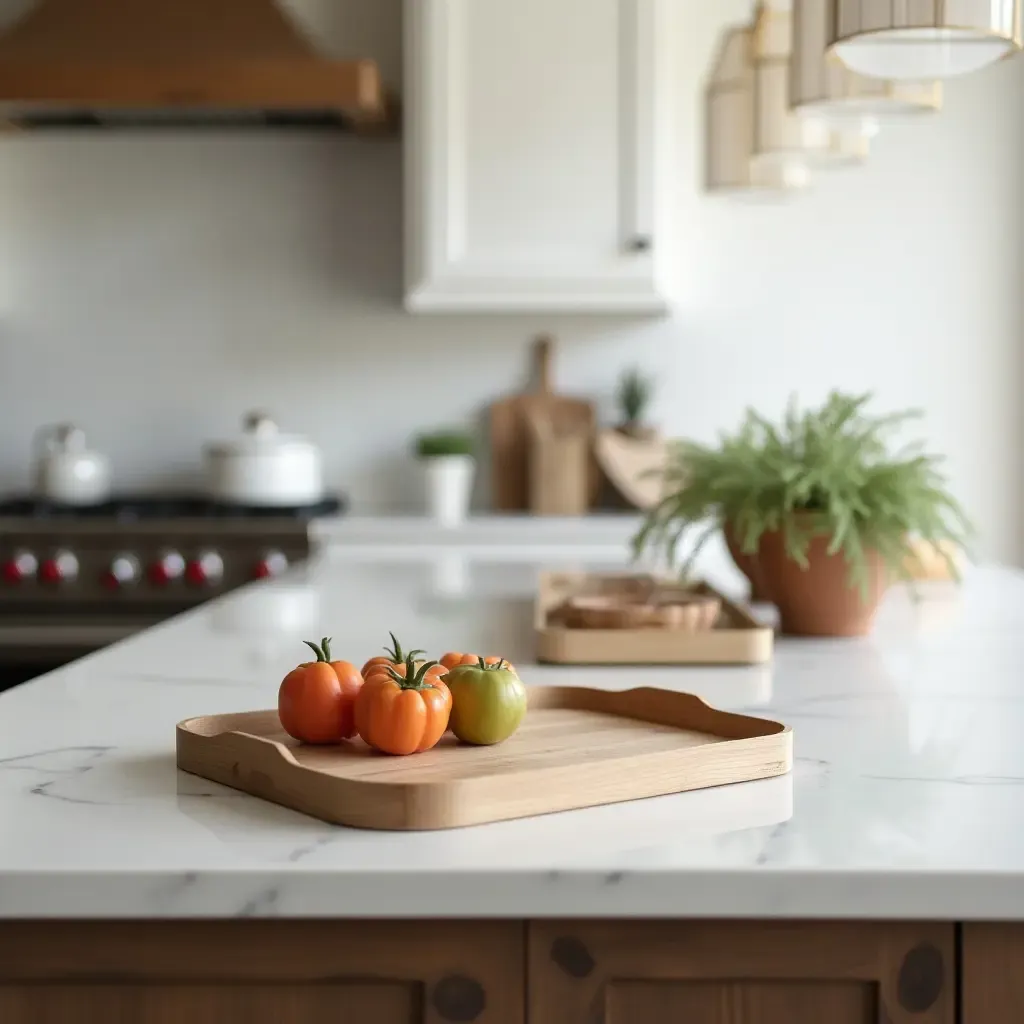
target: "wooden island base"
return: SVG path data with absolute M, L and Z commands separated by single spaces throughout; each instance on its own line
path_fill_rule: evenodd
M 220 1024 L 237 1021 L 249 1024 L 471 1024 L 824 1024 L 1009 1024 L 1024 1019 L 1024 926 L 938 923 L 634 921 L 475 921 L 343 922 L 269 921 L 65 922 L 0 922 L 0 1021 L 4 1024 Z

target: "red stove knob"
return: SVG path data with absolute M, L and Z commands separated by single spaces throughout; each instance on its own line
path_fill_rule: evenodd
M 288 559 L 281 551 L 271 551 L 265 553 L 261 560 L 256 564 L 254 571 L 255 578 L 259 579 L 272 577 L 282 574 L 288 567 Z
M 8 583 L 14 585 L 35 577 L 38 569 L 38 561 L 33 553 L 26 551 L 15 551 L 10 559 L 4 563 L 2 570 L 3 579 Z
M 103 574 L 102 581 L 107 588 L 114 590 L 134 583 L 138 581 L 140 573 L 139 563 L 133 555 L 127 554 L 120 554 L 113 559 L 107 571 Z
M 186 565 L 185 576 L 189 584 L 193 586 L 208 586 L 215 585 L 223 578 L 224 568 L 223 560 L 218 553 L 211 551 L 205 551 Z
M 165 586 L 182 577 L 185 571 L 186 564 L 182 555 L 174 550 L 165 553 L 149 567 L 148 576 L 151 583 L 157 586 Z
M 42 562 L 39 568 L 39 578 L 44 584 L 55 585 L 74 581 L 78 577 L 79 566 L 78 559 L 69 551 L 60 551 Z

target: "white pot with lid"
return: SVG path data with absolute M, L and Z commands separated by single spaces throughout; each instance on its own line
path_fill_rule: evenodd
M 250 413 L 245 417 L 243 435 L 236 440 L 212 443 L 204 451 L 207 491 L 210 498 L 222 503 L 267 507 L 295 507 L 315 504 L 324 498 L 321 452 L 313 443 L 301 437 L 281 433 L 273 420 L 264 413 Z
M 111 471 L 109 460 L 103 455 L 88 448 L 86 437 L 82 430 L 72 424 L 61 424 L 44 428 L 37 434 L 35 442 L 35 492 L 39 498 L 56 503 L 75 506 L 84 506 L 100 504 L 110 499 Z

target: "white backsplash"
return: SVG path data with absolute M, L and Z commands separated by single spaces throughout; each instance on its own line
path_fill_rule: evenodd
M 776 412 L 792 390 L 817 401 L 831 385 L 877 390 L 881 406 L 922 406 L 932 445 L 949 453 L 954 484 L 982 528 L 982 553 L 1016 559 L 1022 539 L 1022 274 L 1024 130 L 1024 61 L 1011 62 L 949 84 L 944 113 L 923 123 L 885 129 L 867 166 L 824 179 L 810 196 L 777 206 L 709 198 L 701 193 L 703 123 L 700 90 L 722 27 L 747 15 L 743 0 L 677 0 L 683 7 L 677 79 L 686 99 L 678 129 L 679 314 L 664 322 L 608 318 L 412 317 L 401 312 L 401 144 L 313 135 L 11 137 L 0 141 L 0 491 L 28 485 L 31 433 L 42 423 L 72 418 L 113 458 L 123 487 L 171 486 L 195 475 L 203 440 L 233 431 L 245 410 L 259 405 L 324 446 L 331 484 L 347 489 L 361 510 L 412 508 L 416 477 L 407 473 L 409 439 L 415 431 L 476 416 L 491 397 L 520 386 L 532 332 L 552 328 L 563 341 L 556 370 L 562 388 L 599 397 L 608 415 L 616 375 L 631 362 L 643 362 L 659 375 L 656 417 L 669 431 L 709 438 L 751 403 Z M 394 81 L 400 54 L 400 0 L 292 0 L 333 50 L 377 56 Z

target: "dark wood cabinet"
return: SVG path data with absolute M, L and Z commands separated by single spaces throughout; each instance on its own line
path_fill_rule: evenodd
M 962 966 L 961 985 L 963 1010 L 962 1024 L 1013 1024 L 1024 1020 L 1024 923 L 969 923 L 962 926 Z
M 612 922 L 554 921 L 530 924 L 528 934 L 529 1024 L 678 1024 L 683 1021 L 708 1024 L 955 1024 L 954 927 L 948 924 L 753 922 Z
M 204 985 L 157 983 L 140 985 L 67 985 L 51 987 L 25 986 L 0 994 L 0 1020 L 14 1024 L 110 1024 L 117 1021 L 133 1024 L 229 1024 L 234 1021 L 249 1024 L 318 1024 L 330 1021 L 380 1022 L 384 1024 L 415 1024 L 423 1018 L 414 989 L 400 984 L 249 985 L 243 986 L 224 984 Z
M 35 923 L 0 923 L 0 1021 L 4 1024 L 258 1024 L 321 1024 L 328 1021 L 363 1024 L 524 1024 L 524 925 L 513 922 L 257 922 Z
M 324 1024 L 642 1024 L 1013 1024 L 1024 1019 L 1024 924 L 966 924 L 960 927 L 960 957 L 956 953 L 956 925 L 951 923 L 635 921 L 524 921 L 323 922 L 319 921 L 0 922 L 0 1024 Z

